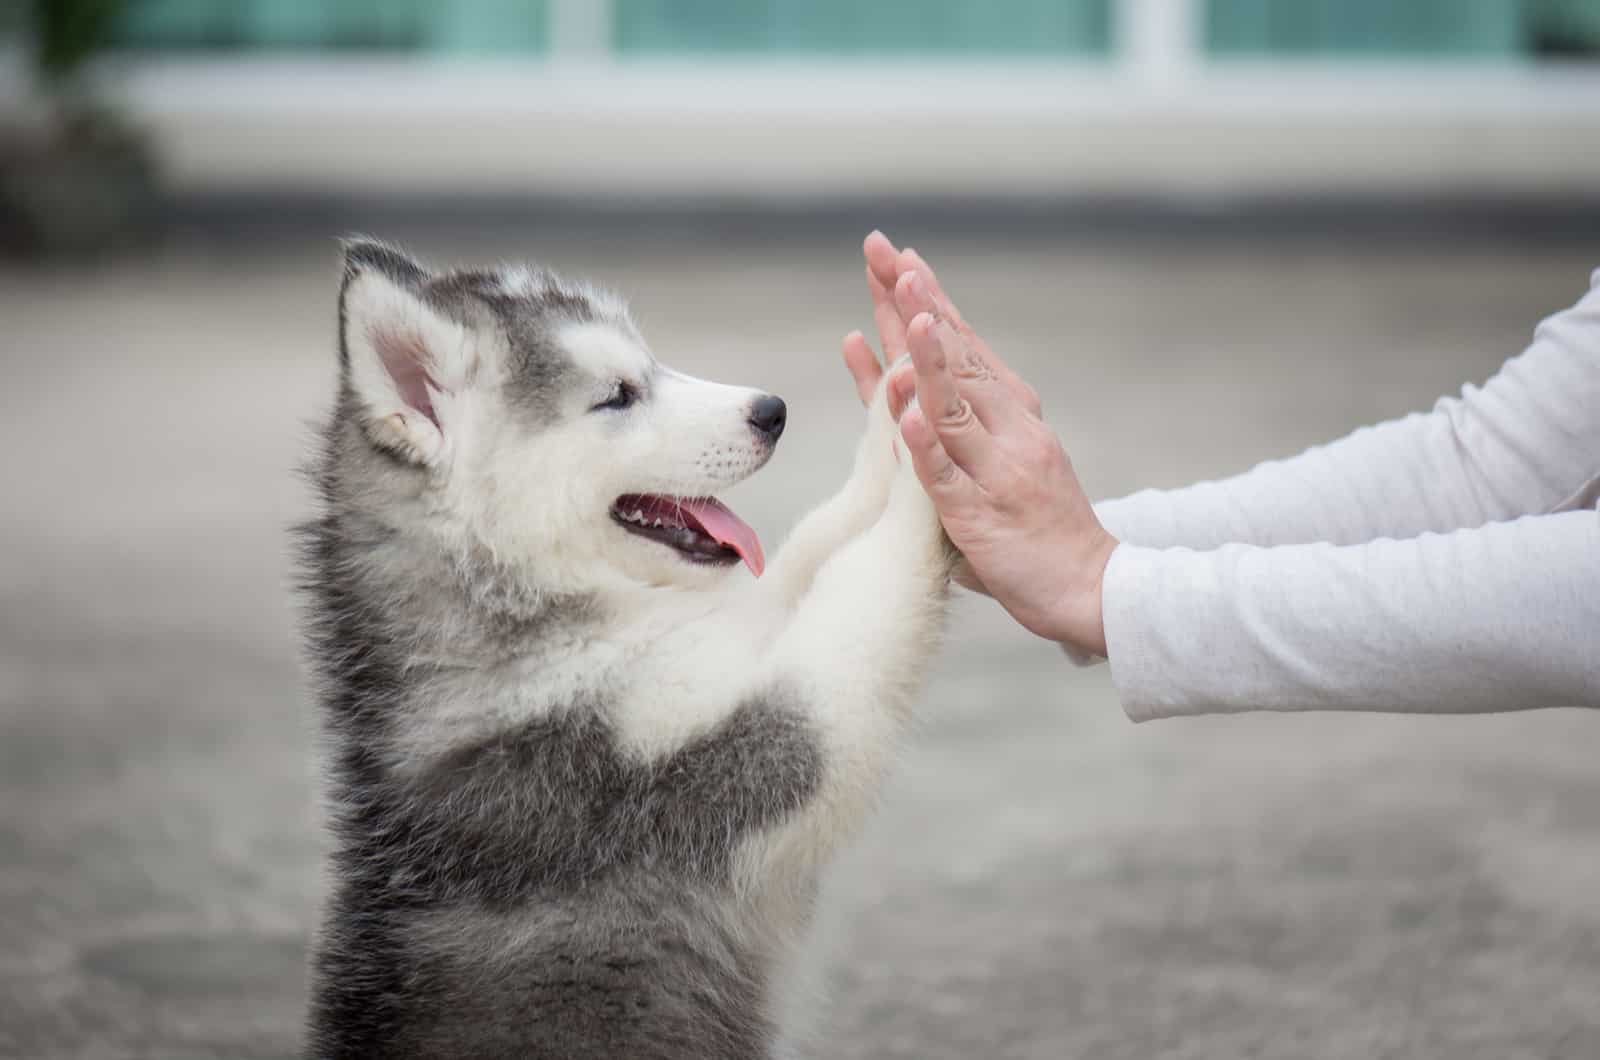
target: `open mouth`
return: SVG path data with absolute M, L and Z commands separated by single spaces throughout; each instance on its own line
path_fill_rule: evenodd
M 619 497 L 612 505 L 611 517 L 627 531 L 668 546 L 692 562 L 727 566 L 742 560 L 757 578 L 764 572 L 764 558 L 759 540 L 753 529 L 719 501 L 710 497 L 688 498 L 649 494 L 632 494 Z

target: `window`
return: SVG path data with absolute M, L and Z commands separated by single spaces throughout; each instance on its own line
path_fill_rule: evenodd
M 623 54 L 734 53 L 837 55 L 872 54 L 1055 55 L 1099 55 L 1111 50 L 1112 0 L 796 0 L 614 0 L 615 44 Z
M 1600 3 L 1589 0 L 1205 0 L 1204 40 L 1209 53 L 1221 56 L 1395 58 L 1517 58 L 1522 56 L 1595 54 L 1600 48 Z
M 116 38 L 121 46 L 139 49 L 433 51 L 540 53 L 546 44 L 546 3 L 542 0 L 288 0 L 129 0 Z
M 600 11 L 598 46 L 621 56 L 782 56 L 940 55 L 1057 58 L 1120 57 L 1125 0 L 259 0 L 127 0 L 117 41 L 134 49 L 345 50 L 542 55 L 548 50 L 555 10 Z M 1175 14 L 1184 2 L 1195 3 L 1203 52 L 1216 58 L 1499 59 L 1600 56 L 1600 0 L 1168 0 Z

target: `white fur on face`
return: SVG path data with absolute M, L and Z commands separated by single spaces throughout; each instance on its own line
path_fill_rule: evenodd
M 574 324 L 562 330 L 559 338 L 575 365 L 594 385 L 583 411 L 606 399 L 621 382 L 639 391 L 639 400 L 628 409 L 592 411 L 590 423 L 616 451 L 611 463 L 628 465 L 614 478 L 620 483 L 616 493 L 643 492 L 682 496 L 703 496 L 736 483 L 764 465 L 772 449 L 755 435 L 749 423 L 751 406 L 764 392 L 701 380 L 660 365 L 635 339 L 607 324 Z
M 459 466 L 453 491 L 457 504 L 478 509 L 478 529 L 503 558 L 527 557 L 542 582 L 560 591 L 588 591 L 636 584 L 698 586 L 723 578 L 729 569 L 690 562 L 666 546 L 626 532 L 611 519 L 612 504 L 623 494 L 647 493 L 687 497 L 711 496 L 762 468 L 773 450 L 749 425 L 751 406 L 764 392 L 696 379 L 660 366 L 636 338 L 610 323 L 573 323 L 558 332 L 558 339 L 576 372 L 555 398 L 551 422 L 529 427 L 519 416 L 502 415 L 495 424 L 484 424 L 468 466 Z M 627 409 L 595 408 L 613 394 L 621 382 L 640 395 Z
M 353 275 L 345 296 L 345 336 L 354 388 L 364 407 L 364 426 L 376 442 L 435 472 L 437 529 L 455 548 L 486 547 L 507 569 L 524 571 L 529 588 L 583 594 L 646 585 L 704 586 L 724 578 L 729 568 L 690 562 L 666 545 L 629 534 L 610 517 L 613 503 L 624 494 L 708 497 L 763 467 L 773 448 L 748 423 L 753 403 L 763 392 L 699 380 L 660 366 L 626 322 L 625 309 L 605 300 L 621 321 L 569 322 L 552 337 L 566 363 L 537 395 L 519 395 L 507 381 L 507 337 L 487 321 L 471 326 L 445 315 L 377 269 Z M 599 408 L 621 383 L 639 395 L 627 408 Z M 529 286 L 532 274 L 511 273 L 501 283 L 508 291 Z

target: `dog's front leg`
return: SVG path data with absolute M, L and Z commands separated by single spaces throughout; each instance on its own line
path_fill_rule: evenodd
M 773 673 L 791 686 L 800 706 L 817 727 L 825 762 L 823 787 L 767 851 L 787 861 L 795 879 L 805 879 L 841 837 L 849 833 L 868 808 L 908 720 L 912 703 L 937 644 L 955 552 L 945 537 L 932 504 L 917 479 L 903 450 L 884 512 L 878 521 L 824 562 L 794 616 L 775 643 Z
M 847 542 L 866 531 L 882 514 L 895 474 L 894 448 L 898 429 L 888 410 L 887 380 L 890 373 L 886 373 L 868 407 L 867 427 L 857 449 L 852 473 L 838 492 L 805 516 L 787 538 L 763 580 L 763 587 L 790 606 L 798 601 L 810 590 L 819 568 Z

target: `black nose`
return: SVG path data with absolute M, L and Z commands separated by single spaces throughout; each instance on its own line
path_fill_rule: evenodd
M 786 422 L 786 404 L 781 398 L 769 395 L 759 398 L 752 404 L 748 422 L 770 442 L 776 442 L 783 432 Z

